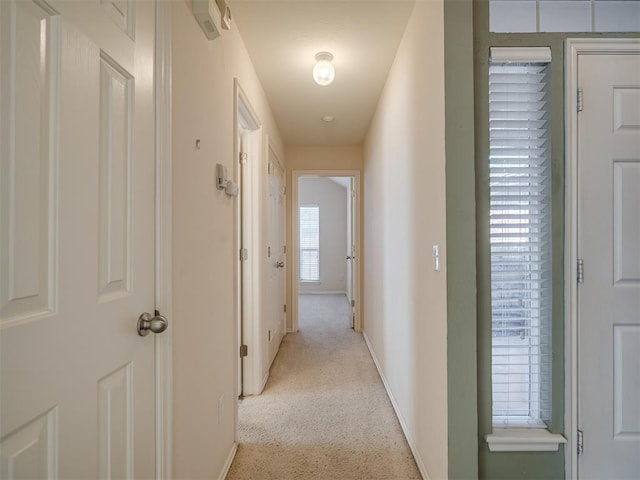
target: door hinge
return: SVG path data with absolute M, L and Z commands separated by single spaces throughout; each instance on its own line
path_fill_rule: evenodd
M 272 169 L 272 165 L 271 162 L 268 162 L 268 172 L 266 173 L 271 174 Z
M 283 247 L 283 253 L 286 254 L 286 251 L 287 249 L 285 244 Z
M 351 301 L 351 306 L 354 307 L 355 307 L 355 301 L 353 298 Z
M 287 309 L 287 305 L 285 303 L 284 305 L 284 309 L 283 309 L 286 314 Z
M 287 190 L 285 185 L 284 187 L 283 185 L 282 190 L 282 194 L 285 195 L 286 195 Z
M 578 429 L 577 432 L 577 454 L 582 456 L 584 447 L 583 442 L 584 438 L 582 430 Z
M 580 284 L 584 283 L 584 264 L 583 259 L 578 259 L 577 262 L 577 283 Z
M 243 345 L 240 346 L 240 357 L 244 357 L 248 356 L 248 346 L 243 344 Z
M 271 248 L 272 247 L 268 246 L 268 258 L 272 257 L 271 256 Z
M 239 155 L 239 160 L 242 165 L 246 164 L 248 157 L 247 153 L 243 152 L 240 152 Z
M 239 257 L 240 261 L 244 261 L 248 260 L 248 250 L 244 248 L 241 248 L 239 253 Z
M 578 88 L 577 93 L 577 112 L 579 112 L 583 111 L 583 90 L 582 88 Z

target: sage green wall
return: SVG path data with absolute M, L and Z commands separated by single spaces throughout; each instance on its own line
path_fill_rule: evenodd
M 630 37 L 638 34 L 584 34 L 580 33 L 526 34 L 499 34 L 489 33 L 489 15 L 488 0 L 474 0 L 474 30 L 475 142 L 476 201 L 478 336 L 478 454 L 479 478 L 495 480 L 540 479 L 549 480 L 565 478 L 564 446 L 556 452 L 490 453 L 483 436 L 491 432 L 491 337 L 489 243 L 488 158 L 489 147 L 488 114 L 488 72 L 489 50 L 491 46 L 549 46 L 552 53 L 550 94 L 551 116 L 552 200 L 553 291 L 552 418 L 548 427 L 552 432 L 564 434 L 564 182 L 564 64 L 564 42 L 567 38 L 604 37 Z
M 450 480 L 474 479 L 478 477 L 476 338 L 476 296 L 475 207 L 473 81 L 473 0 L 444 0 L 445 52 L 445 138 L 446 143 L 447 291 L 448 443 L 448 470 Z

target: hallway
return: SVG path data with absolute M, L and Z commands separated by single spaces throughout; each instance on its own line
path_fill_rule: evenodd
M 231 480 L 268 479 L 419 479 L 420 475 L 362 336 L 349 327 L 350 308 L 344 295 L 300 295 L 300 332 L 286 335 L 271 369 L 271 375 L 262 395 L 244 398 L 239 404 L 238 434 L 239 449 L 227 478 Z

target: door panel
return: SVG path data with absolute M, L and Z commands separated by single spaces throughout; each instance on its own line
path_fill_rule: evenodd
M 284 216 L 285 212 L 284 189 L 284 173 L 282 168 L 270 149 L 269 154 L 268 180 L 269 184 L 268 223 L 268 239 L 269 251 L 267 259 L 267 269 L 269 277 L 267 301 L 270 313 L 265 321 L 269 332 L 269 340 L 267 366 L 271 364 L 276 355 L 281 341 L 285 333 L 283 320 L 284 314 L 285 295 L 284 288 L 285 266 L 284 243 Z
M 579 84 L 584 94 L 584 109 L 578 116 L 579 143 L 578 160 L 579 201 L 578 256 L 585 261 L 584 283 L 580 284 L 578 294 L 579 428 L 584 432 L 584 452 L 579 458 L 579 478 L 584 479 L 640 479 L 640 324 L 640 55 L 580 55 L 579 60 Z
M 136 320 L 143 311 L 154 311 L 154 253 L 155 183 L 153 86 L 154 2 L 114 2 L 130 14 L 126 28 L 114 21 L 105 2 L 52 1 L 0 1 L 0 91 L 2 170 L 0 185 L 0 357 L 0 478 L 152 478 L 154 474 L 154 336 L 140 337 L 136 331 Z

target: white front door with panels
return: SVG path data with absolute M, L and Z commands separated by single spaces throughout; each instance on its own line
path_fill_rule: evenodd
M 1 108 L 0 255 L 0 349 L 1 355 L 0 478 L 154 478 L 155 454 L 154 335 L 140 336 L 136 330 L 139 314 L 154 310 L 154 219 L 155 215 L 154 104 L 154 2 L 108 1 L 3 0 L 0 4 Z M 162 329 L 158 318 L 152 328 Z
M 578 427 L 583 433 L 583 453 L 579 456 L 578 473 L 579 479 L 640 479 L 640 55 L 580 55 L 578 61 L 578 81 L 583 97 L 583 109 L 578 115 L 578 256 L 583 263 L 583 277 L 578 290 Z

